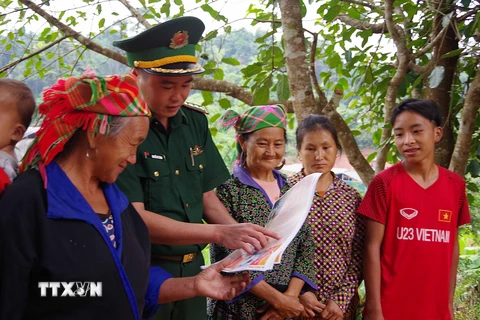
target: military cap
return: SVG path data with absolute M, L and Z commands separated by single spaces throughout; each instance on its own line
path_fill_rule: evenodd
M 196 45 L 200 39 L 205 28 L 205 26 L 201 20 L 195 17 L 180 17 L 157 25 L 133 37 L 126 39 L 113 42 L 113 45 L 125 51 L 126 53 L 128 65 L 134 67 L 143 69 L 149 73 L 158 75 L 179 76 L 202 73 L 205 70 L 198 64 L 198 60 L 195 55 Z

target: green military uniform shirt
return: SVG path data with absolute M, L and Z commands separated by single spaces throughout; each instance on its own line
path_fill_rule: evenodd
M 203 193 L 212 190 L 229 178 L 229 173 L 212 139 L 208 126 L 208 121 L 204 114 L 189 107 L 183 106 L 175 116 L 169 119 L 169 125 L 170 129 L 168 133 L 157 119 L 151 118 L 149 131 L 145 141 L 138 147 L 136 164 L 127 167 L 119 177 L 116 183 L 127 196 L 131 202 L 144 202 L 145 209 L 182 222 L 202 223 L 203 213 Z M 152 245 L 152 256 L 181 255 L 200 251 L 206 246 L 203 244 L 183 246 Z

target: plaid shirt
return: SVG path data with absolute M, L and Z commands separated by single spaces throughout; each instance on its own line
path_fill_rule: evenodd
M 316 191 L 308 219 L 315 239 L 316 248 L 315 253 L 315 266 L 317 270 L 316 279 L 318 287 L 317 297 L 323 304 L 328 299 L 332 300 L 341 308 L 344 313 L 354 312 L 358 303 L 358 287 L 362 279 L 362 257 L 364 242 L 365 223 L 362 217 L 355 212 L 361 201 L 359 193 L 352 187 L 342 181 L 332 173 L 334 177 L 332 184 L 323 196 Z M 294 185 L 305 177 L 303 170 L 288 179 Z

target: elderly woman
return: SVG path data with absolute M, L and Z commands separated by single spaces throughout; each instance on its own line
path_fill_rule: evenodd
M 317 293 L 307 292 L 301 296 L 301 301 L 305 308 L 308 315 L 317 319 L 355 319 L 355 312 L 358 302 L 358 287 L 362 279 L 362 254 L 364 243 L 364 221 L 356 212 L 361 200 L 359 193 L 353 188 L 338 178 L 332 171 L 337 155 L 341 149 L 334 126 L 326 117 L 318 115 L 310 115 L 301 122 L 296 132 L 297 148 L 299 157 L 303 164 L 303 169 L 288 179 L 292 184 L 296 184 L 309 174 L 317 172 L 323 173 L 318 182 L 312 206 L 307 220 L 312 228 L 316 246 L 314 262 L 316 267 L 316 282 L 318 289 Z
M 217 195 L 237 222 L 250 222 L 263 226 L 267 223 L 270 212 L 276 200 L 289 189 L 286 178 L 277 171 L 284 155 L 286 139 L 286 126 L 285 111 L 281 105 L 251 107 L 241 116 L 230 111 L 225 114 L 223 120 L 224 128 L 235 126 L 237 137 L 238 164 L 234 167 L 232 178 L 217 188 Z M 276 265 L 272 271 L 251 273 L 252 282 L 243 293 L 230 302 L 214 301 L 210 306 L 209 315 L 211 319 L 281 319 L 299 316 L 304 310 L 298 298 L 301 291 L 305 286 L 313 290 L 317 287 L 312 283 L 315 273 L 311 258 L 314 249 L 313 242 L 307 228 L 302 228 L 283 255 L 281 263 Z M 213 260 L 218 261 L 230 253 L 223 246 L 213 246 Z
M 127 165 L 135 163 L 136 148 L 146 137 L 149 124 L 149 112 L 139 95 L 135 79 L 132 75 L 101 77 L 90 74 L 77 78 L 73 77 L 60 81 L 43 93 L 44 102 L 38 111 L 46 116 L 38 133 L 21 166 L 22 173 L 3 195 L 0 201 L 0 320 L 29 319 L 140 319 L 155 310 L 160 303 L 201 295 L 227 300 L 246 287 L 249 279 L 223 277 L 218 273 L 223 266 L 203 272 L 196 277 L 175 279 L 159 268 L 150 271 L 150 248 L 148 231 L 138 213 L 114 184 L 117 177 Z

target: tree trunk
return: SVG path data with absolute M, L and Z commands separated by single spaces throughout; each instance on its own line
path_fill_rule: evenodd
M 435 162 L 443 167 L 448 168 L 455 144 L 455 141 L 452 129 L 450 113 L 451 111 L 451 94 L 452 86 L 455 76 L 456 68 L 459 56 L 440 59 L 441 56 L 454 50 L 458 49 L 458 40 L 451 24 L 444 37 L 434 48 L 433 58 L 437 60 L 436 66 L 444 66 L 444 76 L 440 84 L 435 88 L 428 88 L 426 92 L 425 98 L 433 100 L 438 103 L 442 115 L 443 131 L 443 136 L 440 142 L 436 145 Z M 442 13 L 437 15 L 435 26 L 438 34 L 442 28 L 442 18 L 451 11 L 445 10 L 446 2 L 442 2 L 439 11 Z
M 299 1 L 285 0 L 280 0 L 279 2 L 284 40 L 285 48 L 286 65 L 289 81 L 289 86 L 293 103 L 293 108 L 297 117 L 297 121 L 300 122 L 310 114 L 319 113 L 320 109 L 316 103 L 313 93 L 313 89 L 310 81 L 306 49 L 300 5 Z
M 457 139 L 450 164 L 449 169 L 461 175 L 464 175 L 469 157 L 472 139 L 473 134 L 475 130 L 475 124 L 480 104 L 480 70 L 477 70 L 477 73 L 468 90 L 466 96 Z

